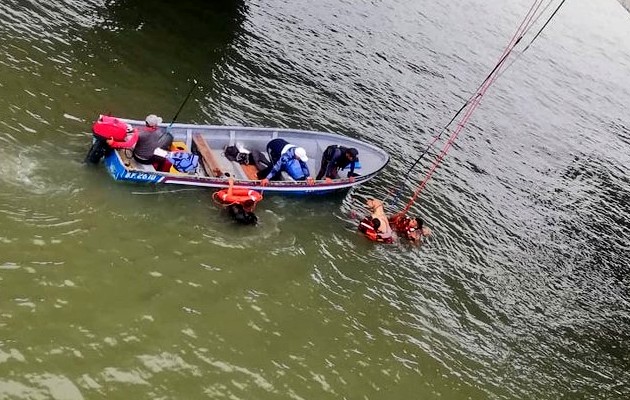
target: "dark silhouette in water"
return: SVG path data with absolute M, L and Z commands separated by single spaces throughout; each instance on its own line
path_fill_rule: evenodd
M 231 204 L 226 207 L 225 208 L 228 214 L 236 223 L 244 225 L 256 225 L 258 220 L 257 216 L 251 211 L 246 209 L 243 205 L 236 203 L 235 204 Z

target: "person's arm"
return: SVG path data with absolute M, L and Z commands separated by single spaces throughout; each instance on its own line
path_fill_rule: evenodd
M 136 129 L 135 128 L 131 134 L 126 136 L 125 141 L 116 141 L 109 139 L 107 141 L 108 145 L 113 148 L 117 149 L 124 148 L 133 148 L 136 144 L 138 140 L 138 130 Z
M 300 160 L 300 165 L 302 169 L 302 171 L 305 177 L 310 177 L 310 172 L 308 168 L 308 165 L 304 162 Z
M 355 168 L 356 160 L 352 160 L 350 164 L 350 170 L 347 175 L 350 178 L 355 176 L 354 173 Z
M 230 177 L 228 180 L 229 185 L 227 194 L 228 196 L 232 196 L 233 193 L 234 179 L 233 177 Z
M 310 185 L 314 185 L 314 178 L 310 176 L 310 173 L 308 167 L 306 163 L 300 160 L 300 164 L 303 173 L 306 178 L 307 183 Z
M 273 177 L 279 172 L 282 167 L 282 166 L 286 161 L 286 152 L 274 165 L 271 170 L 267 175 L 265 179 L 269 180 Z

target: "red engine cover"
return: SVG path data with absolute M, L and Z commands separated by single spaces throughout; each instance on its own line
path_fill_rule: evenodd
M 101 115 L 97 121 L 93 125 L 92 129 L 94 134 L 103 138 L 106 139 L 112 138 L 116 141 L 122 141 L 125 139 L 127 132 L 127 124 L 119 120 L 118 118 L 109 116 Z

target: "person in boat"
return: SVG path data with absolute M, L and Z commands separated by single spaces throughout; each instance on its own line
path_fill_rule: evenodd
M 369 240 L 386 243 L 393 243 L 393 233 L 387 217 L 384 211 L 383 202 L 375 199 L 369 199 L 366 204 L 371 214 L 369 217 L 365 217 L 360 223 L 358 228 Z
M 276 178 L 281 171 L 285 171 L 295 180 L 305 180 L 312 185 L 314 181 L 310 174 L 307 164 L 308 158 L 305 149 L 291 144 L 285 140 L 280 138 L 276 138 L 267 143 L 267 149 L 273 165 L 261 182 L 262 187 L 268 185 L 270 179 Z
M 149 114 L 145 120 L 145 127 L 141 128 L 138 135 L 138 139 L 133 151 L 133 157 L 138 163 L 149 165 L 149 164 L 160 165 L 164 164 L 165 158 L 155 154 L 155 149 L 161 149 L 165 150 L 169 149 L 173 139 L 171 134 L 167 132 L 162 133 L 159 128 L 159 124 L 162 123 L 162 118 L 154 114 Z M 159 170 L 162 168 L 155 167 Z
M 349 166 L 350 166 L 350 170 L 347 175 L 351 180 L 356 176 L 354 172 L 358 154 L 358 150 L 354 148 L 348 148 L 337 145 L 332 145 L 327 147 L 322 156 L 320 169 L 315 179 L 319 180 L 323 178 L 331 179 L 335 179 L 339 178 L 339 171 Z
M 412 218 L 402 215 L 395 215 L 389 219 L 390 224 L 399 237 L 403 238 L 415 243 L 420 243 L 423 238 L 431 236 L 432 232 L 430 228 L 424 225 L 424 221 L 420 217 Z

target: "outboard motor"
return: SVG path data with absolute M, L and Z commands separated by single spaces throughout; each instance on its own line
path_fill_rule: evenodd
M 99 163 L 102 158 L 112 150 L 110 146 L 107 143 L 107 139 L 113 138 L 116 141 L 121 141 L 125 139 L 127 132 L 127 124 L 114 117 L 104 115 L 100 115 L 97 121 L 93 124 L 92 128 L 93 136 L 94 134 L 92 145 L 85 158 L 85 162 L 95 164 Z

